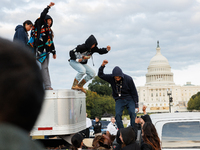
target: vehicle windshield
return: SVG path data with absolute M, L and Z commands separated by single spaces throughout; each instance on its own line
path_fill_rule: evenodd
M 192 121 L 190 122 L 175 122 L 167 123 L 163 126 L 162 133 L 162 148 L 200 148 L 200 122 L 198 121 Z

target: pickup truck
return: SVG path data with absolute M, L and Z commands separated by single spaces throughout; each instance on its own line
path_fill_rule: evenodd
M 198 112 L 189 112 L 185 113 L 172 113 L 152 114 L 150 116 L 152 122 L 157 130 L 158 135 L 160 138 L 162 146 L 162 150 L 189 150 L 200 149 L 200 113 Z

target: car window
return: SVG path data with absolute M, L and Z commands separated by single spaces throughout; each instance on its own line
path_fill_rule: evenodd
M 107 127 L 110 122 L 111 121 L 101 121 L 102 125 L 102 128 L 107 128 Z
M 163 126 L 162 133 L 162 140 L 161 138 L 163 148 L 192 148 L 196 147 L 200 148 L 200 122 L 198 121 L 194 121 L 192 122 L 175 122 L 167 123 Z

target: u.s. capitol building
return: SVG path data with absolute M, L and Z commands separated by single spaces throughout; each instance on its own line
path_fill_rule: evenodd
M 171 109 L 171 112 L 178 111 L 187 111 L 187 104 L 191 97 L 193 95 L 200 91 L 200 86 L 197 86 L 193 85 L 189 82 L 185 83 L 187 84 L 183 86 L 177 85 L 175 84 L 173 78 L 173 73 L 171 72 L 171 68 L 167 59 L 161 54 L 161 50 L 159 46 L 159 42 L 157 42 L 156 55 L 152 58 L 148 67 L 148 71 L 146 75 L 146 82 L 145 86 L 141 86 L 137 87 L 138 94 L 139 98 L 139 102 L 140 112 L 142 112 L 142 106 L 145 105 L 147 106 L 147 112 L 169 112 Z M 174 101 L 170 103 L 172 107 L 169 107 L 170 96 L 173 100 Z

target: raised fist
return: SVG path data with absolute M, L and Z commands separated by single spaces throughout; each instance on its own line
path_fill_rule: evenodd
M 144 104 L 142 109 L 145 116 L 147 114 L 146 111 L 147 105 L 146 107 Z
M 147 106 L 143 105 L 143 106 L 142 110 L 145 111 L 146 111 Z
M 109 62 L 106 60 L 104 60 L 102 64 L 102 66 L 104 66 Z
M 108 44 L 107 49 L 109 52 L 111 49 L 111 48 Z
M 56 3 L 50 2 L 49 7 L 56 5 L 54 4 Z

